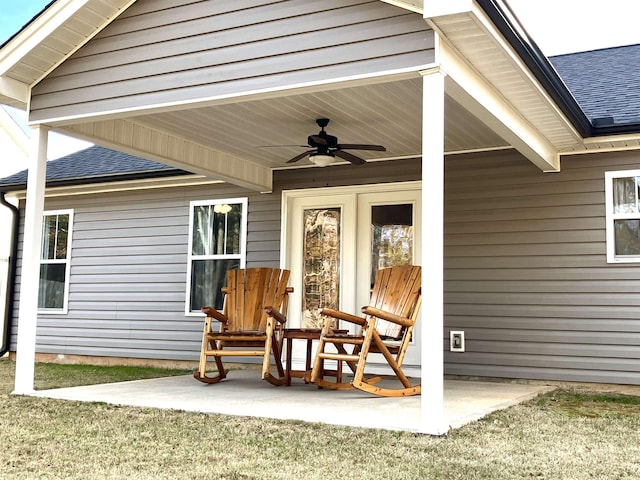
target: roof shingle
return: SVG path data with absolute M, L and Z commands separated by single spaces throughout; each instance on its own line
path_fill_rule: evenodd
M 616 125 L 640 123 L 640 54 L 640 44 L 588 51 L 556 56 L 549 59 L 591 122 L 598 118 L 612 117 Z
M 98 146 L 94 146 L 48 162 L 46 175 L 47 185 L 78 183 L 89 183 L 120 180 L 124 177 L 128 178 L 176 175 L 186 175 L 188 172 L 162 164 Z M 28 170 L 24 170 L 15 174 L 0 180 L 0 190 L 12 190 L 26 187 L 28 174 Z

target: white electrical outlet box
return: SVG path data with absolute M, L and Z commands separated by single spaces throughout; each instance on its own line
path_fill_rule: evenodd
M 450 352 L 465 352 L 465 336 L 464 331 L 458 331 L 450 330 Z

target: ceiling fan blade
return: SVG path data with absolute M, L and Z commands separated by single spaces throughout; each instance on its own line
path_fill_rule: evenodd
M 380 151 L 386 151 L 386 147 L 379 145 L 357 144 L 340 144 L 336 146 L 339 149 L 352 149 L 359 150 Z
M 337 150 L 333 152 L 335 156 L 339 157 L 352 163 L 353 164 L 357 165 L 366 164 L 365 160 L 350 153 L 341 150 Z
M 300 160 L 306 156 L 310 154 L 315 152 L 315 150 L 310 150 L 308 151 L 307 151 L 298 155 L 287 161 L 287 163 L 294 163 Z
M 309 146 L 308 145 L 288 144 L 284 144 L 280 145 L 258 145 L 253 148 L 277 148 L 292 147 L 309 148 Z

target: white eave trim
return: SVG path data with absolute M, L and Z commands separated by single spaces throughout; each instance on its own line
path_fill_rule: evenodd
M 61 132 L 119 151 L 149 159 L 214 179 L 223 181 L 259 192 L 271 192 L 273 175 L 271 169 L 236 156 L 215 150 L 207 146 L 188 141 L 170 133 L 123 119 L 116 119 L 69 126 L 60 129 Z
M 489 127 L 544 172 L 560 171 L 560 157 L 556 148 L 537 130 L 483 78 L 468 65 L 446 42 L 438 41 L 438 53 L 442 68 L 450 78 L 446 90 L 448 94 L 470 112 L 480 119 Z
M 0 102 L 5 103 L 12 106 L 26 108 L 29 100 L 30 90 L 28 85 L 7 77 L 0 76 Z
M 62 26 L 90 4 L 92 0 L 57 0 L 6 44 L 0 51 L 0 78 L 8 79 L 10 70 L 21 62 L 37 47 L 42 44 Z M 34 78 L 30 85 L 26 86 L 27 90 L 39 82 L 58 66 L 85 44 L 137 0 L 121 0 L 121 5 L 114 5 L 115 1 L 111 3 L 115 13 L 102 24 L 94 27 L 90 32 L 84 33 L 84 39 L 68 51 L 61 51 L 59 56 L 55 56 L 50 59 L 50 64 L 38 78 Z M 28 102 L 28 95 L 26 99 L 11 96 L 26 106 Z
M 116 181 L 110 182 L 105 181 L 94 183 L 88 183 L 92 180 L 87 179 L 85 184 L 55 187 L 46 187 L 45 194 L 45 198 L 61 197 L 104 193 L 121 192 L 152 189 L 184 187 L 220 184 L 225 182 L 214 180 L 201 175 L 184 175 L 161 178 Z M 18 190 L 13 192 L 9 192 L 6 196 L 22 200 L 26 199 L 26 190 Z

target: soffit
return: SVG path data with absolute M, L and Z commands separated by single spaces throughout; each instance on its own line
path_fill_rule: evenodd
M 29 24 L 3 47 L 0 59 L 0 75 L 11 80 L 31 87 L 107 25 L 135 0 L 59 0 Z M 16 102 L 0 96 L 1 100 L 16 106 Z
M 474 5 L 470 11 L 428 19 L 430 24 L 445 37 L 441 40 L 448 42 L 476 72 L 486 79 L 501 96 L 526 118 L 528 122 L 554 145 L 560 152 L 573 150 L 582 140 L 569 121 L 558 108 L 512 48 L 478 6 Z
M 327 132 L 338 137 L 341 143 L 371 143 L 385 145 L 387 152 L 351 151 L 367 160 L 390 160 L 422 156 L 422 81 L 419 77 L 398 81 L 344 88 L 198 108 L 157 113 L 128 118 L 135 124 L 150 131 L 165 132 L 192 143 L 202 145 L 269 168 L 301 167 L 310 164 L 307 158 L 289 166 L 286 161 L 309 148 L 305 146 L 309 135 L 318 133 L 319 128 L 315 123 L 315 118 L 330 118 Z M 447 153 L 504 147 L 508 144 L 448 96 L 445 103 L 445 148 Z

